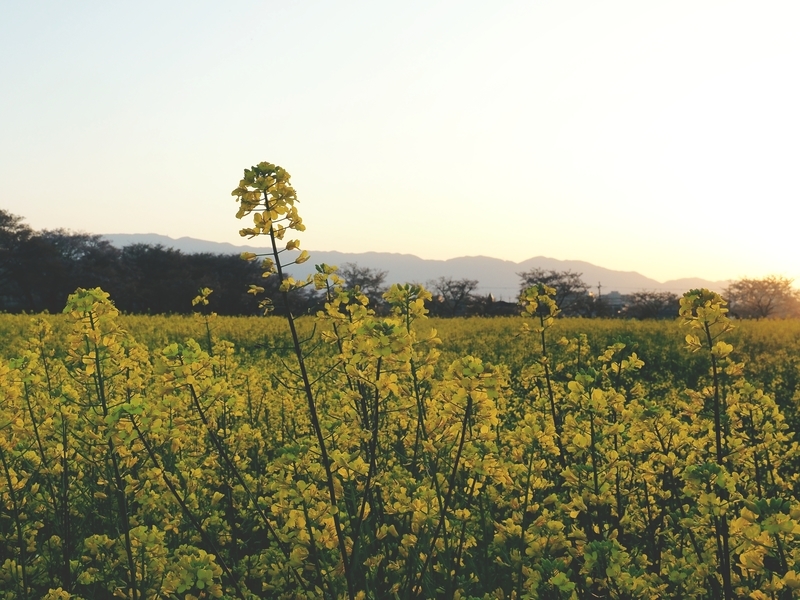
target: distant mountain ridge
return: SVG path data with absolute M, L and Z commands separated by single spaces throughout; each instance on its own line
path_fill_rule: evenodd
M 387 271 L 386 283 L 423 282 L 440 277 L 466 278 L 479 280 L 479 294 L 492 294 L 498 299 L 515 300 L 519 289 L 520 279 L 517 273 L 536 268 L 561 271 L 570 270 L 581 274 L 583 280 L 596 292 L 598 284 L 602 295 L 614 291 L 625 294 L 643 290 L 670 291 L 680 295 L 689 289 L 703 287 L 719 292 L 728 285 L 729 281 L 710 281 L 699 278 L 685 278 L 660 282 L 636 272 L 611 270 L 584 261 L 556 259 L 542 256 L 534 257 L 518 263 L 484 256 L 461 257 L 445 260 L 422 259 L 414 255 L 382 252 L 346 253 L 335 251 L 310 251 L 311 260 L 301 265 L 293 265 L 288 271 L 295 277 L 304 277 L 314 271 L 314 265 L 322 263 L 341 265 L 347 262 L 356 263 L 360 266 Z M 268 249 L 262 246 L 241 246 L 186 237 L 175 239 L 159 234 L 109 234 L 101 236 L 118 248 L 139 243 L 169 247 L 187 253 L 238 254 L 242 252 L 267 253 Z

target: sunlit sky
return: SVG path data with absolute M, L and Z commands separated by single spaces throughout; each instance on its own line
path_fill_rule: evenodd
M 519 261 L 535 256 L 585 260 L 612 269 L 636 271 L 659 280 L 696 276 L 714 280 L 780 274 L 800 280 L 800 2 L 674 1 L 439 2 L 435 1 L 157 2 L 33 2 L 0 2 L 0 207 L 24 217 L 33 228 L 65 228 L 93 233 L 154 233 L 240 243 L 232 191 L 245 168 L 265 159 L 290 171 L 307 228 L 301 243 L 309 250 L 402 252 L 438 259 L 477 254 Z

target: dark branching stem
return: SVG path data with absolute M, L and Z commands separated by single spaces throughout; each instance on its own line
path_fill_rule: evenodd
M 129 588 L 131 592 L 132 600 L 137 600 L 136 571 L 130 534 L 130 523 L 125 483 L 122 477 L 117 456 L 117 452 L 112 435 L 109 431 L 107 446 L 112 466 L 115 485 L 115 495 L 117 499 L 120 523 L 125 540 L 125 548 L 128 565 Z M 95 371 L 93 375 L 96 393 L 103 412 L 104 419 L 108 417 L 109 413 L 108 403 L 105 386 L 106 382 L 103 373 L 100 348 L 94 343 L 91 347 L 94 354 Z M 89 323 L 92 330 L 96 330 L 96 326 L 93 313 L 88 313 Z M 89 341 L 87 337 L 87 346 L 89 346 Z
M 376 475 L 379 443 L 379 432 L 380 416 L 379 412 L 380 402 L 379 390 L 376 384 L 374 391 L 371 420 L 364 420 L 364 427 L 369 426 L 370 440 L 367 448 L 369 461 L 368 472 L 364 487 L 361 505 L 353 534 L 353 547 L 351 553 L 351 564 L 355 564 L 361 538 L 361 528 L 365 519 L 366 506 L 371 501 L 373 493 L 373 480 Z M 378 358 L 376 369 L 376 381 L 380 380 L 382 358 Z
M 532 442 L 529 452 L 529 456 L 524 489 L 525 490 L 522 508 L 521 523 L 521 530 L 518 548 L 521 558 L 524 554 L 525 546 L 525 535 L 527 530 L 529 518 L 528 515 L 528 508 L 532 499 L 531 494 L 530 485 L 532 477 L 535 454 Z M 521 598 L 523 590 L 523 561 L 520 560 L 517 572 L 517 597 Z
M 6 454 L 3 450 L 2 444 L 0 444 L 0 460 L 2 463 L 11 501 L 14 522 L 17 534 L 19 549 L 19 559 L 22 578 L 23 598 L 28 598 L 29 585 L 28 582 L 27 567 L 26 544 L 22 527 L 22 518 L 19 501 L 17 497 Z
M 453 574 L 451 580 L 451 592 L 447 595 L 453 600 L 458 590 L 458 577 L 460 573 L 462 562 L 463 552 L 465 548 L 468 519 L 464 519 L 462 523 L 458 546 L 456 550 L 455 557 L 452 562 L 453 566 Z M 471 506 L 471 501 L 475 494 L 475 489 L 478 482 L 478 478 L 474 477 L 467 496 L 467 507 Z
M 217 452 L 243 489 L 254 509 L 264 523 L 266 528 L 275 540 L 287 561 L 290 559 L 290 554 L 278 535 L 265 513 L 242 476 L 240 471 L 233 462 L 222 441 L 211 426 L 207 416 L 200 402 L 194 386 L 190 384 L 188 387 L 194 406 L 214 445 Z M 296 574 L 299 583 L 306 589 L 305 581 Z
M 71 535 L 71 528 L 69 504 L 69 473 L 68 450 L 67 420 L 62 413 L 62 447 L 61 470 L 61 504 L 63 533 L 64 539 L 62 546 L 62 557 L 64 573 L 63 576 L 63 583 L 67 592 L 72 592 L 71 571 L 71 548 L 72 544 Z
M 723 402 L 720 392 L 719 369 L 716 357 L 713 353 L 713 339 L 709 325 L 707 321 L 704 325 L 704 330 L 711 355 L 714 402 L 714 418 L 716 450 L 716 461 L 720 468 L 725 468 L 724 460 L 725 456 L 722 437 L 723 425 L 722 420 Z M 729 529 L 726 515 L 722 514 L 715 521 L 718 540 L 719 569 L 723 582 L 723 591 L 725 600 L 731 600 L 735 598 L 732 586 L 729 541 Z M 723 488 L 719 494 L 721 500 L 725 501 L 729 500 L 729 493 Z
M 444 528 L 447 514 L 454 491 L 462 454 L 466 439 L 467 432 L 472 415 L 473 399 L 471 394 L 468 394 L 466 407 L 461 429 L 459 443 L 448 484 L 448 488 L 445 494 L 438 523 L 432 537 L 429 551 L 415 583 L 411 586 L 410 590 L 411 594 L 417 594 L 421 589 L 422 581 L 434 555 L 436 550 L 436 543 Z M 411 578 L 408 583 L 411 584 Z
M 295 353 L 297 358 L 309 411 L 310 419 L 320 450 L 320 457 L 326 477 L 326 482 L 339 549 L 343 566 L 350 600 L 355 598 L 352 577 L 345 540 L 339 515 L 334 479 L 326 443 L 317 411 L 316 402 L 306 367 L 304 355 L 294 318 L 292 314 L 287 290 L 282 295 Z M 283 282 L 283 272 L 274 229 L 271 224 L 269 232 L 277 274 L 279 281 Z M 265 203 L 268 207 L 268 201 L 265 197 Z
M 71 549 L 72 543 L 71 539 L 69 502 L 69 469 L 67 453 L 68 444 L 67 423 L 62 410 L 62 447 L 61 468 L 61 491 L 60 498 L 57 498 L 52 480 L 48 477 L 48 484 L 53 501 L 53 505 L 58 513 L 60 510 L 62 543 L 62 585 L 65 591 L 72 593 L 71 560 Z M 40 330 L 37 335 L 38 343 L 38 352 L 44 373 L 48 396 L 52 401 L 55 397 L 53 381 L 50 371 L 50 367 L 45 350 L 47 346 L 44 331 Z M 49 470 L 43 447 L 39 441 L 42 464 Z M 37 427 L 29 400 L 28 404 L 34 427 Z M 37 430 L 37 443 L 39 435 Z
M 413 390 L 417 411 L 417 422 L 412 460 L 412 467 L 414 471 L 418 471 L 420 449 L 423 442 L 429 439 L 426 426 L 427 416 L 423 394 L 418 376 L 416 363 L 412 355 L 409 363 L 410 373 L 412 377 Z M 426 461 L 426 454 L 422 452 L 422 461 L 430 476 L 433 483 L 440 512 L 444 506 L 443 496 L 439 482 L 437 464 Z M 410 300 L 407 296 L 404 308 L 405 326 L 407 333 L 411 335 L 412 327 Z
M 245 600 L 245 596 L 240 587 L 237 579 L 231 571 L 211 537 L 207 533 L 198 519 L 191 511 L 168 476 L 166 471 L 160 463 L 151 445 L 137 423 L 132 415 L 129 416 L 134 429 L 143 445 L 148 456 L 155 466 L 161 473 L 163 481 L 181 508 L 184 514 L 189 521 L 215 555 L 221 567 L 235 588 L 237 596 L 243 600 Z
M 329 577 L 323 578 L 324 571 L 320 553 L 315 540 L 312 524 L 312 520 L 309 514 L 307 499 L 301 496 L 303 511 L 306 523 L 306 531 L 309 537 L 309 555 L 316 568 L 315 578 L 316 584 L 323 592 L 323 597 L 326 597 L 325 590 L 327 585 L 327 597 L 333 599 L 337 598 Z M 297 465 L 293 464 L 292 466 L 296 477 L 299 477 Z
M 566 461 L 562 438 L 562 426 L 561 419 L 556 407 L 555 400 L 555 394 L 553 388 L 547 353 L 545 329 L 545 320 L 544 315 L 540 314 L 540 335 L 542 362 L 545 373 L 545 379 L 547 390 L 551 414 L 556 434 L 556 443 L 559 450 L 559 460 L 562 470 L 566 468 Z
M 30 391 L 28 383 L 24 381 L 24 397 L 30 418 L 41 464 L 45 471 L 49 472 L 49 462 L 42 443 L 37 420 L 33 408 L 30 395 Z M 46 481 L 51 500 L 55 506 L 56 503 L 55 498 L 55 492 L 50 478 L 48 477 Z

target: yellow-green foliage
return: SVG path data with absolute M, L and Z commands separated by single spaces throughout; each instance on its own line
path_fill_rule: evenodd
M 797 376 L 797 323 L 749 323 L 704 347 L 699 331 L 679 324 L 571 320 L 512 319 L 427 321 L 423 309 L 424 289 L 394 286 L 387 296 L 395 308 L 389 317 L 375 317 L 361 295 L 335 289 L 324 313 L 298 325 L 302 335 L 323 341 L 307 360 L 335 485 L 333 505 L 290 351 L 285 321 L 274 318 L 122 317 L 99 290 L 75 294 L 64 316 L 2 317 L 6 331 L 25 331 L 24 338 L 8 338 L 17 355 L 3 363 L 0 444 L 2 498 L 0 592 L 6 598 L 71 597 L 348 597 L 334 513 L 338 516 L 355 597 L 712 598 L 724 596 L 719 545 L 722 517 L 727 525 L 731 593 L 758 598 L 789 597 L 800 585 L 795 565 L 800 554 L 800 504 L 796 499 L 798 450 L 783 414 L 795 414 L 790 396 L 781 399 L 785 412 L 744 373 L 768 381 L 771 372 L 783 372 L 782 390 Z M 717 462 L 712 357 L 717 361 L 724 460 Z M 757 365 L 743 365 L 729 343 L 754 345 Z M 650 360 L 681 362 L 645 379 Z M 491 364 L 468 354 L 491 356 Z

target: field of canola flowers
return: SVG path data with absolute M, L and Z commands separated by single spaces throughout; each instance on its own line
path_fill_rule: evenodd
M 536 286 L 524 293 L 521 318 L 435 321 L 425 318 L 426 290 L 414 285 L 394 286 L 385 294 L 392 314 L 377 317 L 358 290 L 343 290 L 333 268 L 321 265 L 312 284 L 327 292 L 328 304 L 315 318 L 218 318 L 202 313 L 203 293 L 194 318 L 120 316 L 105 292 L 77 290 L 61 316 L 0 316 L 4 344 L 0 375 L 0 598 L 462 598 L 621 599 L 658 598 L 793 598 L 800 589 L 800 496 L 797 403 L 800 399 L 800 322 L 730 323 L 720 296 L 701 289 L 686 293 L 675 323 L 635 323 L 558 319 L 551 288 Z M 286 173 L 264 162 L 245 173 L 238 197 L 277 250 L 264 268 L 281 276 L 280 219 L 299 228 Z

